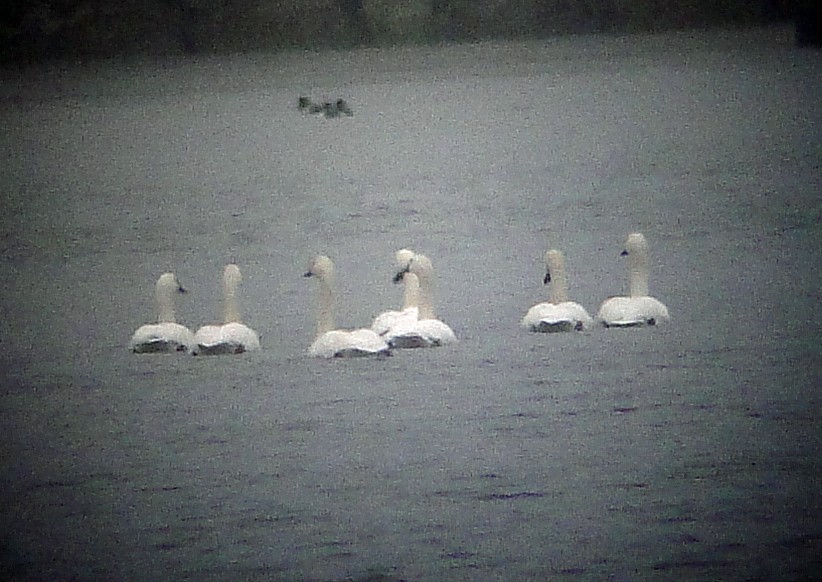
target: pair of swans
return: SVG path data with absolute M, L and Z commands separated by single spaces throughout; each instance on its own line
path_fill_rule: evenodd
M 319 357 L 354 357 L 389 354 L 392 348 L 436 347 L 456 341 L 456 336 L 448 326 L 434 316 L 432 292 L 433 266 L 429 258 L 403 248 L 396 256 L 398 271 L 394 278 L 395 282 L 403 281 L 405 285 L 404 305 L 401 310 L 384 312 L 376 317 L 371 327 L 354 330 L 339 330 L 334 328 L 333 293 L 334 265 L 329 257 L 321 255 L 314 258 L 305 276 L 318 278 L 319 284 L 319 307 L 317 321 L 317 336 L 309 348 L 309 355 Z
M 648 295 L 649 264 L 648 245 L 644 236 L 640 233 L 633 233 L 628 236 L 621 256 L 628 256 L 629 270 L 630 296 L 611 297 L 604 301 L 600 307 L 597 317 L 605 327 L 632 327 L 655 324 L 670 319 L 667 307 L 658 300 Z M 543 282 L 551 285 L 550 298 L 548 302 L 537 304 L 527 312 L 521 323 L 524 328 L 536 332 L 580 331 L 590 326 L 593 320 L 584 308 L 577 303 L 568 300 L 563 254 L 557 250 L 551 250 L 546 253 L 546 274 Z
M 433 287 L 434 268 L 428 257 L 406 249 L 402 249 L 396 253 L 395 261 L 399 270 L 394 277 L 394 283 L 402 282 L 405 287 L 403 308 L 401 312 L 387 311 L 377 316 L 372 324 L 371 329 L 384 337 L 391 347 L 400 348 L 437 347 L 456 342 L 457 338 L 451 328 L 436 317 L 434 308 Z
M 202 327 L 195 333 L 176 322 L 174 312 L 174 294 L 187 292 L 179 283 L 173 273 L 165 273 L 158 279 L 155 289 L 155 299 L 158 310 L 158 323 L 144 325 L 137 329 L 129 343 L 130 349 L 136 353 L 153 353 L 184 352 L 203 355 L 234 354 L 260 349 L 259 336 L 254 330 L 241 322 L 239 303 L 237 294 L 242 278 L 238 265 L 230 264 L 225 267 L 223 276 L 224 312 L 224 323 L 220 325 L 207 325 Z

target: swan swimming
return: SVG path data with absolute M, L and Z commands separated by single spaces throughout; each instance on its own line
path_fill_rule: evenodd
M 158 310 L 158 323 L 143 325 L 135 331 L 129 343 L 129 349 L 135 353 L 150 353 L 191 352 L 196 351 L 196 343 L 193 333 L 187 328 L 177 323 L 175 319 L 173 293 L 186 293 L 185 289 L 181 286 L 173 273 L 163 273 L 156 282 L 155 291 L 155 299 Z
M 649 264 L 648 245 L 644 236 L 639 233 L 633 233 L 628 236 L 621 256 L 628 256 L 629 269 L 630 297 L 621 296 L 609 298 L 602 303 L 597 316 L 606 327 L 631 327 L 647 325 L 654 325 L 670 319 L 667 307 L 660 301 L 648 295 Z
M 398 327 L 406 326 L 415 322 L 419 319 L 419 281 L 417 276 L 409 273 L 403 278 L 404 288 L 404 302 L 401 310 L 397 311 L 391 310 L 381 313 L 374 319 L 371 328 L 377 334 L 386 337 L 391 337 L 391 331 Z M 407 249 L 400 249 L 395 255 L 396 268 L 404 269 L 414 256 L 414 252 Z
M 239 267 L 234 264 L 230 264 L 225 267 L 223 276 L 224 312 L 224 325 L 207 325 L 200 328 L 194 336 L 198 346 L 198 353 L 202 355 L 234 354 L 261 349 L 258 333 L 241 322 L 240 312 L 237 291 L 242 279 Z
M 426 255 L 415 254 L 404 268 L 395 275 L 394 281 L 399 282 L 409 275 L 416 275 L 419 282 L 419 294 L 418 298 L 419 314 L 417 321 L 407 321 L 391 330 L 388 340 L 390 345 L 398 347 L 437 347 L 458 341 L 453 331 L 447 324 L 436 318 L 433 305 L 433 265 Z
M 521 322 L 522 327 L 534 332 L 559 332 L 576 330 L 581 331 L 590 326 L 592 319 L 585 309 L 577 303 L 567 300 L 567 287 L 563 254 L 557 250 L 548 250 L 545 256 L 546 272 L 543 282 L 551 285 L 549 301 L 537 304 L 530 308 Z
M 334 265 L 330 258 L 322 254 L 313 259 L 309 269 L 304 276 L 317 278 L 319 282 L 319 308 L 317 320 L 317 334 L 316 338 L 309 348 L 308 352 L 310 356 L 330 358 L 335 357 L 357 357 L 390 354 L 390 348 L 386 341 L 371 329 L 359 329 L 351 331 L 334 329 L 333 285 L 334 277 Z

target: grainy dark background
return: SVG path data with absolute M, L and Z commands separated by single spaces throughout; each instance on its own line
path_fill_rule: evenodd
M 197 53 L 271 49 L 286 47 L 349 47 L 353 45 L 375 45 L 540 36 L 567 33 L 654 31 L 686 27 L 763 24 L 791 18 L 804 0 L 480 0 L 305 0 L 126 0 L 118 3 L 99 0 L 38 0 L 7 2 L 0 11 L 0 58 L 6 61 L 27 62 L 60 57 L 80 57 L 179 52 Z
M 0 93 L 0 579 L 17 581 L 176 580 L 811 580 L 822 568 L 820 297 L 822 254 L 820 61 L 818 51 L 796 48 L 791 26 L 590 36 L 336 51 L 293 51 L 49 63 L 3 74 Z M 392 281 L 394 252 L 402 246 L 427 253 L 437 269 L 437 310 L 461 340 L 448 348 L 402 352 L 381 360 L 319 361 L 305 356 L 313 334 L 314 286 L 302 276 L 311 255 L 322 250 L 337 261 L 338 325 L 360 327 L 401 299 Z M 651 291 L 672 311 L 670 326 L 541 336 L 519 329 L 527 308 L 544 299 L 542 255 L 551 245 L 565 250 L 571 297 L 594 313 L 601 300 L 625 290 L 627 274 L 618 253 L 628 231 L 644 231 L 652 251 Z M 263 350 L 235 357 L 137 356 L 125 349 L 133 329 L 153 319 L 152 288 L 159 273 L 172 269 L 190 291 L 178 306 L 179 321 L 193 328 L 215 321 L 220 311 L 219 277 L 228 260 L 242 266 L 244 320 L 261 333 Z M 318 100 L 345 96 L 355 115 L 333 119 L 303 115 L 296 107 L 301 93 Z

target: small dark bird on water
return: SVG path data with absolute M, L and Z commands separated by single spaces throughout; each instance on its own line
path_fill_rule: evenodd
M 336 109 L 339 114 L 349 116 L 353 116 L 353 112 L 344 99 L 341 98 L 336 101 Z
M 353 112 L 350 107 L 344 99 L 338 99 L 333 103 L 329 101 L 321 103 L 317 102 L 312 102 L 308 97 L 300 96 L 298 103 L 298 107 L 301 111 L 316 115 L 322 114 L 327 118 L 335 118 L 342 115 L 349 116 L 353 116 Z

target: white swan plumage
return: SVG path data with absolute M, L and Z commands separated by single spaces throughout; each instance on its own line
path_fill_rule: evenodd
M 309 270 L 305 273 L 306 277 L 316 277 L 319 282 L 319 307 L 317 319 L 317 334 L 308 351 L 310 356 L 327 358 L 338 357 L 358 357 L 390 354 L 390 347 L 385 340 L 371 329 L 343 330 L 334 329 L 334 300 L 333 296 L 334 266 L 330 258 L 324 255 L 319 255 L 312 260 Z
M 239 267 L 234 264 L 229 264 L 224 268 L 223 277 L 224 319 L 223 325 L 206 325 L 197 330 L 195 337 L 198 347 L 198 353 L 202 355 L 234 354 L 260 349 L 259 334 L 248 326 L 242 323 L 237 295 L 238 289 L 242 281 L 242 277 Z
M 607 327 L 631 327 L 647 325 L 654 325 L 671 319 L 667 308 L 662 302 L 648 295 L 649 263 L 648 243 L 642 233 L 632 233 L 628 237 L 621 255 L 628 256 L 630 292 L 629 296 L 612 297 L 604 301 L 600 307 L 597 317 Z
M 385 311 L 377 316 L 372 323 L 371 329 L 380 336 L 390 336 L 393 329 L 411 324 L 419 319 L 419 281 L 417 276 L 410 273 L 403 277 L 404 291 L 404 299 L 402 309 Z M 400 270 L 404 269 L 414 256 L 414 252 L 408 249 L 400 249 L 395 255 L 396 268 Z
M 522 327 L 534 332 L 556 332 L 576 330 L 580 331 L 591 325 L 592 319 L 585 309 L 577 303 L 568 300 L 566 279 L 563 254 L 557 250 L 553 249 L 546 252 L 545 258 L 546 270 L 543 282 L 551 285 L 549 301 L 537 304 L 530 308 L 521 322 Z
M 135 331 L 129 343 L 129 349 L 136 353 L 150 353 L 191 352 L 196 351 L 194 335 L 187 327 L 176 323 L 174 311 L 174 294 L 186 292 L 184 288 L 180 285 L 174 274 L 169 272 L 161 275 L 155 284 L 155 299 L 158 311 L 158 323 L 143 325 Z
M 433 264 L 427 256 L 415 253 L 406 266 L 397 273 L 394 279 L 396 281 L 402 280 L 409 275 L 415 275 L 419 281 L 418 302 L 418 317 L 417 321 L 407 320 L 392 329 L 386 338 L 391 347 L 436 347 L 456 342 L 457 338 L 452 329 L 446 324 L 437 318 L 434 311 L 433 290 Z

